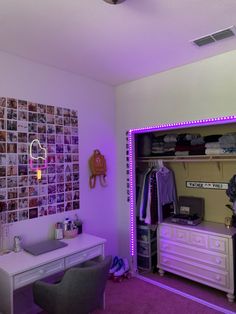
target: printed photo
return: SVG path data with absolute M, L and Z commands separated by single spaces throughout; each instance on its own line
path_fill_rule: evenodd
M 65 162 L 67 163 L 71 163 L 72 161 L 72 156 L 70 154 L 66 154 L 65 157 Z
M 28 166 L 24 165 L 19 165 L 18 168 L 18 174 L 19 176 L 23 175 L 27 175 L 28 173 Z
M 0 165 L 0 177 L 5 177 L 6 175 L 6 167 L 1 167 Z
M 7 176 L 16 176 L 17 174 L 17 166 L 7 166 Z
M 18 178 L 18 185 L 19 187 L 24 186 L 28 186 L 28 176 L 21 176 L 19 177 Z
M 47 114 L 47 123 L 52 124 L 56 123 L 55 122 L 55 116 L 50 114 Z
M 64 174 L 57 174 L 57 183 L 61 183 L 64 182 Z
M 8 204 L 6 202 L 0 201 L 0 213 L 8 210 Z
M 73 173 L 73 181 L 78 181 L 79 179 L 79 173 Z
M 18 109 L 23 110 L 27 110 L 28 109 L 27 102 L 28 101 L 22 100 L 18 100 Z
M 6 189 L 0 189 L 0 201 L 5 201 L 7 198 L 7 193 Z
M 17 153 L 17 143 L 7 143 L 7 153 Z
M 78 127 L 78 119 L 76 118 L 71 118 L 71 123 L 72 127 Z
M 38 206 L 38 198 L 29 198 L 29 207 L 34 207 Z
M 55 214 L 56 212 L 56 205 L 49 205 L 48 208 L 48 215 Z
M 18 143 L 18 153 L 27 153 L 28 151 L 28 146 L 29 145 L 25 144 L 20 143 L 19 145 Z
M 65 201 L 67 202 L 72 201 L 72 192 L 69 192 L 65 193 Z
M 76 128 L 72 127 L 71 130 L 71 134 L 74 135 L 78 135 L 78 128 Z
M 48 165 L 49 164 L 55 163 L 55 155 L 48 155 L 47 158 Z
M 28 110 L 30 111 L 37 112 L 37 104 L 35 103 L 29 102 L 28 105 Z
M 5 115 L 6 109 L 4 107 L 0 107 L 0 119 L 5 119 Z
M 73 210 L 79 209 L 80 205 L 79 201 L 74 201 L 73 204 Z
M 17 100 L 13 98 L 7 98 L 7 106 L 8 108 L 17 109 Z
M 33 122 L 35 122 L 35 124 L 38 120 L 38 114 L 33 112 L 29 112 L 28 115 L 28 121 Z
M 32 208 L 30 208 L 29 211 L 29 219 L 33 219 L 38 217 L 38 208 L 36 207 Z
M 11 120 L 7 120 L 7 130 L 12 131 L 17 131 L 17 121 Z
M 55 194 L 56 192 L 56 185 L 48 185 L 48 194 Z
M 79 183 L 80 182 L 77 181 L 73 182 L 73 190 L 79 190 Z
M 78 114 L 77 110 L 71 110 L 71 117 L 78 118 Z
M 64 151 L 64 145 L 62 144 L 56 144 L 56 153 L 63 153 Z
M 73 172 L 79 172 L 79 164 L 73 164 Z
M 2 107 L 6 107 L 6 98 L 4 97 L 0 97 L 0 106 Z
M 47 114 L 49 114 L 54 115 L 55 113 L 55 107 L 50 105 L 47 105 Z
M 38 123 L 46 123 L 46 114 L 38 114 Z
M 61 194 L 57 194 L 57 203 L 61 203 L 64 202 L 64 193 L 59 193 Z
M 66 164 L 65 168 L 65 172 L 67 172 L 71 173 L 72 171 L 72 165 L 70 164 Z
M 17 177 L 16 177 L 11 176 L 7 177 L 7 186 L 8 188 L 17 187 Z
M 67 183 L 69 182 L 65 183 L 65 191 L 72 191 L 72 182 Z
M 63 114 L 63 108 L 59 107 L 56 107 L 56 114 L 60 116 L 64 115 Z
M 46 133 L 46 125 L 44 124 L 38 124 L 38 133 Z
M 8 213 L 8 223 L 17 222 L 18 220 L 18 213 L 19 212 L 16 211 Z
M 28 208 L 28 198 L 20 198 L 18 202 L 19 204 L 19 209 L 23 209 Z
M 56 174 L 52 175 L 48 175 L 48 182 L 49 184 L 54 183 L 56 183 Z
M 64 171 L 64 164 L 60 165 L 62 164 L 58 164 L 57 166 L 56 164 L 56 172 L 59 173 L 63 173 Z
M 64 163 L 64 154 L 57 154 L 56 157 L 56 162 L 59 163 Z
M 73 194 L 73 200 L 79 200 L 80 199 L 79 195 L 80 197 L 78 189 L 77 191 L 74 191 Z
M 36 176 L 37 175 L 32 175 L 30 176 L 29 177 L 29 186 L 38 185 L 38 180 Z
M 55 135 L 49 134 L 47 136 L 47 143 L 50 144 L 55 144 Z
M 47 145 L 47 150 L 48 154 L 52 153 L 56 153 L 56 146 L 54 145 Z
M 26 220 L 27 220 L 29 215 L 28 214 L 28 210 L 23 210 L 19 211 L 19 221 Z
M 6 166 L 6 154 L 0 154 L 0 165 L 2 166 Z
M 72 151 L 70 152 L 78 154 L 78 146 L 76 145 L 71 145 L 72 147 Z
M 7 109 L 7 119 L 12 120 L 17 120 L 17 111 L 13 109 Z
M 65 176 L 65 181 L 68 182 L 72 181 L 72 174 L 70 173 L 66 173 Z
M 64 117 L 70 117 L 71 114 L 70 109 L 65 108 L 64 107 L 63 112 Z
M 5 130 L 6 129 L 6 125 L 5 120 L 1 119 L 0 120 L 0 130 Z
M 48 169 L 48 174 L 55 173 L 55 169 L 56 170 L 55 164 L 52 164 L 48 165 L 47 171 Z
M 65 126 L 64 129 L 64 135 L 71 135 L 71 127 Z
M 64 136 L 64 144 L 71 144 L 71 136 L 67 135 L 69 136 Z
M 61 134 L 57 134 L 56 137 L 56 144 L 63 144 L 64 142 L 64 136 Z
M 17 132 L 7 132 L 7 142 L 10 143 L 17 143 Z
M 29 186 L 29 196 L 37 196 L 38 194 L 38 186 Z
M 18 163 L 21 164 L 28 164 L 28 155 L 24 154 L 25 155 L 21 154 L 23 155 L 18 155 Z
M 68 202 L 67 204 L 66 202 L 65 211 L 69 211 L 73 210 L 73 206 L 72 202 Z
M 38 202 L 38 206 L 42 206 L 43 204 L 43 206 L 47 205 L 48 201 L 48 197 L 46 196 L 41 196 L 40 198 L 39 196 Z
M 38 125 L 35 123 L 28 123 L 28 131 L 33 133 L 37 133 L 38 129 Z
M 77 146 L 78 142 L 78 136 L 72 136 L 72 144 L 76 144 Z
M 70 126 L 70 119 L 72 118 L 68 117 L 64 117 L 64 126 Z
M 37 139 L 37 134 L 33 133 L 29 133 L 28 136 L 28 141 L 30 144 L 33 140 Z
M 38 104 L 38 112 L 41 113 L 46 113 L 46 105 L 42 104 Z
M 18 197 L 17 188 L 9 188 L 11 189 L 7 189 L 7 195 L 8 199 L 16 199 Z
M 6 178 L 2 178 L 1 176 L 0 181 L 0 188 L 6 188 L 7 181 Z
M 62 184 L 57 184 L 57 193 L 61 193 L 64 192 L 64 183 Z
M 47 195 L 48 190 L 47 186 L 43 185 L 42 186 L 40 183 L 39 187 L 38 191 L 39 189 L 39 193 L 40 197 L 42 195 Z
M 6 142 L 6 131 L 0 131 L 0 142 Z
M 55 124 L 58 125 L 63 125 L 64 124 L 64 120 L 62 116 L 56 116 L 55 119 Z
M 46 216 L 47 214 L 47 206 L 40 206 L 38 209 L 38 216 Z
M 25 133 L 19 132 L 18 135 L 18 142 L 21 143 L 27 143 L 27 133 Z
M 47 125 L 47 133 L 50 134 L 54 134 L 55 132 L 55 125 L 51 124 L 49 125 Z
M 18 120 L 27 121 L 28 117 L 28 115 L 27 111 L 18 110 Z
M 64 204 L 58 204 L 57 207 L 57 213 L 65 212 L 64 211 Z
M 19 189 L 18 187 L 18 192 L 19 198 L 26 197 L 28 197 L 28 187 L 20 187 Z
M 17 128 L 19 132 L 28 132 L 28 122 L 26 121 L 17 121 Z
M 57 124 L 56 129 L 56 133 L 59 134 L 64 134 L 64 130 L 63 126 L 58 126 Z
M 56 202 L 56 194 L 52 194 L 48 195 L 48 204 L 55 204 Z

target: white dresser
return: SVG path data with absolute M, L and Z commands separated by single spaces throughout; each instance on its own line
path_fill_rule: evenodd
M 227 298 L 231 303 L 234 299 L 234 269 L 233 246 L 233 239 L 236 229 L 234 228 L 227 229 L 223 224 L 208 222 L 203 222 L 196 226 L 186 226 L 165 222 L 159 225 L 157 237 L 158 259 L 158 266 L 160 275 L 164 275 L 164 271 L 168 271 L 190 279 L 218 289 L 227 292 Z

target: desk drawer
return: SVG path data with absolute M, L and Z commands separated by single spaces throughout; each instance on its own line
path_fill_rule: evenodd
M 98 256 L 103 255 L 103 247 L 104 246 L 100 245 L 84 251 L 71 255 L 65 258 L 65 268 L 69 268 L 77 264 L 79 264 L 83 262 Z
M 14 276 L 14 289 L 18 289 L 19 288 L 27 285 L 34 282 L 35 281 L 53 274 L 63 270 L 64 268 L 64 259 L 60 259 L 60 260 L 55 261 L 41 266 L 36 268 L 19 274 Z

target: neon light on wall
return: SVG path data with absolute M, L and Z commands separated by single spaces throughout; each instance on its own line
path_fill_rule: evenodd
M 47 168 L 47 150 L 44 148 L 42 146 L 39 140 L 38 139 L 34 139 L 30 144 L 30 166 L 31 170 L 36 171 L 37 175 L 37 179 L 40 180 L 42 176 L 41 170 Z M 39 149 L 42 150 L 43 154 L 43 156 L 39 156 L 35 157 L 33 155 L 33 145 L 38 145 Z M 40 160 L 43 160 L 43 164 L 41 165 L 38 164 L 39 159 Z M 33 162 L 35 159 L 37 162 L 37 163 L 34 167 Z
M 134 181 L 133 182 L 134 174 L 134 160 L 135 156 L 134 149 L 134 135 L 137 134 L 156 131 L 162 131 L 167 130 L 184 128 L 189 127 L 204 126 L 220 124 L 224 124 L 236 122 L 236 115 L 213 118 L 195 120 L 176 123 L 161 124 L 156 126 L 133 129 L 129 130 L 128 140 L 129 148 L 129 169 L 130 191 L 129 189 L 130 195 L 130 250 L 131 256 L 134 256 L 135 252 L 134 226 L 135 212 L 134 214 L 135 209 L 134 190 L 135 192 Z

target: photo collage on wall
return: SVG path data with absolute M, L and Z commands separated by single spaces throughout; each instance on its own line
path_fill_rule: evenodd
M 78 122 L 78 114 L 76 110 L 31 102 L 12 98 L 0 97 L 0 212 L 3 222 L 12 222 L 25 220 L 67 211 L 76 210 L 80 208 L 79 179 L 79 145 Z M 33 156 L 40 156 L 42 149 L 47 152 L 46 161 L 41 158 L 33 159 L 30 167 L 30 145 L 34 140 L 38 140 L 40 145 L 31 147 Z M 37 178 L 37 169 L 40 169 L 42 174 L 41 179 Z

